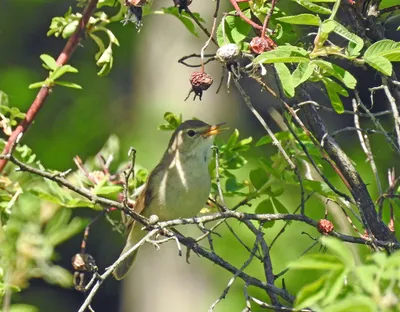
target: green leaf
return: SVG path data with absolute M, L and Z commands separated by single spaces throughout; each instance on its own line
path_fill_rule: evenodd
M 122 186 L 120 185 L 107 185 L 103 186 L 99 185 L 96 185 L 96 187 L 94 189 L 95 194 L 104 196 L 107 195 L 116 195 L 123 190 Z
M 345 244 L 336 238 L 329 236 L 323 236 L 320 238 L 320 242 L 339 258 L 344 266 L 348 268 L 353 268 L 355 264 L 354 261 L 353 257 L 350 251 L 345 245 Z
M 231 150 L 235 145 L 239 136 L 239 132 L 236 128 L 229 138 L 227 144 L 226 143 L 226 148 L 227 150 Z
M 311 11 L 315 13 L 324 14 L 330 15 L 332 12 L 330 9 L 317 5 L 308 0 L 292 0 L 295 2 Z
M 271 199 L 274 205 L 275 209 L 278 213 L 288 214 L 289 212 L 285 206 L 276 198 L 275 197 L 271 197 Z
M 274 65 L 281 83 L 283 89 L 286 95 L 290 98 L 294 96 L 295 92 L 294 86 L 291 74 L 287 66 L 283 63 L 275 63 Z
M 253 170 L 250 171 L 249 176 L 251 182 L 254 187 L 258 190 L 262 187 L 268 182 L 269 178 L 265 170 L 260 168 Z
M 195 36 L 197 37 L 199 36 L 195 28 L 195 26 L 190 16 L 184 11 L 183 10 L 181 14 L 179 14 L 179 9 L 176 7 L 169 7 L 167 8 L 163 8 L 159 11 L 155 11 L 152 13 L 157 14 L 167 14 L 172 15 L 179 19 L 189 31 L 191 33 Z M 198 13 L 192 12 L 195 17 L 202 23 L 206 22 L 204 20 Z
M 244 183 L 240 183 L 236 178 L 228 178 L 225 183 L 225 188 L 227 192 L 236 192 L 242 189 L 246 186 Z
M 271 51 L 263 52 L 253 60 L 254 64 L 264 63 L 285 62 L 309 62 L 308 52 L 302 48 L 294 46 L 286 45 L 288 46 L 279 46 L 275 49 Z
M 376 303 L 372 298 L 367 296 L 354 294 L 355 295 L 348 296 L 344 299 L 336 302 L 330 306 L 324 308 L 323 312 L 353 312 L 357 311 L 368 312 L 373 312 L 380 311 Z
M 160 125 L 158 128 L 160 130 L 175 130 L 182 122 L 182 115 L 175 115 L 174 113 L 170 112 L 166 112 L 163 117 L 167 124 Z
M 348 269 L 342 269 L 344 270 L 333 271 L 329 274 L 326 283 L 327 294 L 326 295 L 323 299 L 322 301 L 322 305 L 327 305 L 335 301 L 345 286 L 345 281 L 349 271 Z
M 367 58 L 365 58 L 365 60 L 370 66 L 384 74 L 388 76 L 390 76 L 392 75 L 393 67 L 389 60 L 384 57 L 380 56 L 370 56 Z
M 58 66 L 55 59 L 49 55 L 45 54 L 40 55 L 40 57 L 49 70 L 50 68 L 53 72 Z
M 262 168 L 268 173 L 272 174 L 275 178 L 280 179 L 281 179 L 281 172 L 280 172 L 274 168 L 272 164 L 272 160 L 269 158 L 261 157 L 260 159 L 259 157 L 259 162 Z
M 294 306 L 297 309 L 299 309 L 311 306 L 323 298 L 326 294 L 326 290 L 324 286 L 325 281 L 327 276 L 323 276 L 314 282 L 303 287 L 299 292 L 296 298 Z
M 351 89 L 354 89 L 357 83 L 357 81 L 352 74 L 347 71 L 341 67 L 332 63 L 326 61 L 320 60 L 313 60 L 312 63 L 317 65 L 322 69 L 340 81 L 347 87 Z
M 55 81 L 55 84 L 58 85 L 70 88 L 78 89 L 82 89 L 83 88 L 79 85 L 71 82 L 63 81 Z
M 393 62 L 394 61 L 400 61 L 400 42 L 396 42 L 392 40 L 386 39 L 373 43 L 364 53 L 364 58 L 367 59 L 371 57 L 383 57 Z
M 275 213 L 274 208 L 274 207 L 271 200 L 270 199 L 266 199 L 261 202 L 258 205 L 255 211 L 256 214 L 271 214 Z M 275 222 L 273 221 L 267 221 L 269 222 L 265 222 L 263 225 L 264 228 L 270 228 L 274 226 Z
M 314 254 L 310 255 L 306 255 L 292 262 L 287 266 L 293 269 L 300 269 L 317 270 L 321 270 L 325 271 L 330 270 L 340 270 L 344 269 L 344 265 L 339 262 L 337 257 L 331 255 L 325 254 Z
M 42 82 L 38 82 L 30 84 L 28 87 L 30 89 L 40 88 L 45 85 L 46 81 L 40 81 Z
M 319 26 L 321 22 L 319 16 L 311 14 L 299 14 L 297 15 L 291 16 L 287 16 L 276 18 L 278 21 L 291 24 L 306 25 Z
M 314 71 L 317 66 L 316 64 L 312 62 L 308 63 L 302 62 L 303 63 L 299 63 L 297 67 L 293 73 L 292 76 L 294 87 L 296 87 L 301 84 L 308 80 L 310 78 Z
M 329 83 L 333 81 L 331 80 L 330 81 L 326 78 L 322 80 L 326 88 L 328 95 L 329 98 L 333 107 L 338 114 L 342 114 L 344 111 L 344 107 L 342 102 L 335 88 L 333 84 L 331 83 Z
M 357 284 L 363 288 L 365 292 L 372 295 L 374 293 L 378 293 L 375 291 L 378 291 L 379 287 L 380 286 L 375 283 L 375 277 L 378 272 L 378 267 L 374 265 L 365 265 L 357 267 L 355 271 L 359 281 L 358 282 Z
M 333 31 L 337 34 L 346 39 L 350 41 L 348 48 L 348 53 L 349 51 L 350 56 L 355 56 L 359 55 L 360 52 L 364 45 L 362 38 L 353 33 L 352 33 L 345 27 L 339 23 L 333 20 L 328 20 L 330 21 L 324 21 L 324 23 L 332 23 L 334 27 Z
M 54 80 L 58 79 L 60 77 L 66 73 L 70 72 L 71 73 L 77 73 L 78 71 L 78 70 L 70 65 L 62 65 L 64 66 L 57 67 L 50 75 L 49 79 Z
M 339 94 L 347 97 L 348 95 L 348 93 L 346 89 L 342 86 L 333 80 L 329 78 L 325 77 L 321 79 L 323 82 L 329 84 L 329 87 L 333 89 L 333 90 Z
M 231 43 L 235 43 L 237 44 L 243 41 L 248 35 L 252 27 L 246 22 L 242 20 L 239 16 L 235 16 L 236 11 L 231 11 L 231 15 L 227 15 L 225 19 L 222 20 L 217 29 L 217 41 L 220 46 Z M 251 18 L 250 9 L 243 13 L 249 18 Z M 223 34 L 223 27 L 225 31 L 225 34 Z M 221 24 L 225 21 L 225 25 Z
M 275 136 L 280 142 L 289 140 L 293 139 L 293 138 L 292 134 L 288 131 L 281 131 L 283 132 L 279 132 L 275 133 Z M 261 138 L 260 138 L 256 144 L 257 147 L 263 145 L 272 143 L 272 138 L 268 135 L 266 135 Z
M 36 307 L 31 305 L 25 304 L 12 304 L 10 308 L 10 312 L 39 312 L 39 309 Z
M 87 207 L 94 208 L 94 204 L 88 200 L 84 198 L 73 198 L 65 191 L 60 188 L 59 193 L 55 194 L 50 193 L 49 191 L 39 187 L 34 188 L 29 190 L 29 192 L 36 196 L 40 198 L 67 208 L 72 208 Z

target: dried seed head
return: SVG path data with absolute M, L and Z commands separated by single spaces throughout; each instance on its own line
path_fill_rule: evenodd
M 94 258 L 89 254 L 85 253 L 77 253 L 72 259 L 72 264 L 73 268 L 77 271 L 84 272 L 92 271 L 92 268 L 96 267 Z
M 218 49 L 216 53 L 216 59 L 223 63 L 225 63 L 233 61 L 239 57 L 241 53 L 241 52 L 239 48 L 236 44 L 226 44 Z
M 317 226 L 319 232 L 322 234 L 326 235 L 333 231 L 334 227 L 334 226 L 331 221 L 330 221 L 326 219 L 320 219 Z
M 194 100 L 198 95 L 200 99 L 201 100 L 203 92 L 204 91 L 208 89 L 212 84 L 213 83 L 213 79 L 209 74 L 200 72 L 193 72 L 190 78 L 190 82 L 192 86 L 192 90 L 195 94 Z
M 251 40 L 250 45 L 250 49 L 253 53 L 258 54 L 260 54 L 264 52 L 273 50 L 276 46 L 275 42 L 271 39 L 267 37 L 262 38 L 260 37 L 255 37 Z

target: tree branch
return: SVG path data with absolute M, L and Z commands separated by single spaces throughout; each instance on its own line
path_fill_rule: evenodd
M 67 42 L 64 48 L 56 60 L 56 64 L 59 66 L 65 65 L 75 50 L 81 40 L 89 20 L 95 11 L 98 0 L 89 0 L 84 10 L 78 26 L 74 33 Z M 9 154 L 12 146 L 18 136 L 25 133 L 34 120 L 37 114 L 42 107 L 50 92 L 50 88 L 46 86 L 42 86 L 33 102 L 29 108 L 24 119 L 22 121 L 13 132 L 9 138 L 3 151 L 2 154 L 5 155 Z M 0 174 L 7 163 L 7 159 L 5 158 L 0 159 Z

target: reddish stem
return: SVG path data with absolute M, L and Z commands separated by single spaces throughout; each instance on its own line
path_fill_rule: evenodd
M 9 154 L 14 143 L 18 136 L 25 133 L 35 118 L 37 114 L 42 107 L 50 92 L 50 87 L 42 86 L 35 99 L 28 110 L 24 119 L 17 127 L 10 136 L 2 153 L 4 155 Z M 81 39 L 82 33 L 85 29 L 89 19 L 95 10 L 98 0 L 90 0 L 82 13 L 82 17 L 77 28 L 74 33 L 69 39 L 56 61 L 57 65 L 61 66 L 67 63 Z M 8 160 L 6 159 L 0 159 L 0 173 L 3 170 Z
M 259 29 L 257 30 L 262 30 L 263 28 L 263 27 L 254 22 L 246 16 L 245 15 L 241 10 L 236 0 L 230 0 L 230 1 L 232 5 L 235 9 L 239 16 L 246 22 L 254 28 Z
M 261 38 L 264 38 L 265 36 L 266 29 L 268 28 L 268 25 L 273 12 L 276 4 L 277 0 L 272 0 L 271 3 L 271 7 L 264 21 L 261 34 Z

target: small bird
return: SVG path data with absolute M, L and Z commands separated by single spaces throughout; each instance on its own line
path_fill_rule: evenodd
M 222 131 L 221 125 L 225 124 L 210 125 L 200 120 L 189 120 L 182 123 L 173 133 L 167 148 L 160 162 L 150 174 L 143 190 L 135 203 L 134 211 L 148 218 L 152 215 L 157 215 L 160 221 L 181 218 L 193 217 L 202 209 L 208 198 L 211 187 L 211 179 L 208 168 L 212 155 L 211 147 L 214 141 L 215 135 Z M 128 236 L 126 244 L 121 254 L 125 253 L 143 238 L 146 234 L 139 226 L 135 226 L 135 221 L 130 217 L 127 227 Z M 117 280 L 123 279 L 129 271 L 137 256 L 138 249 L 117 266 L 113 274 Z

